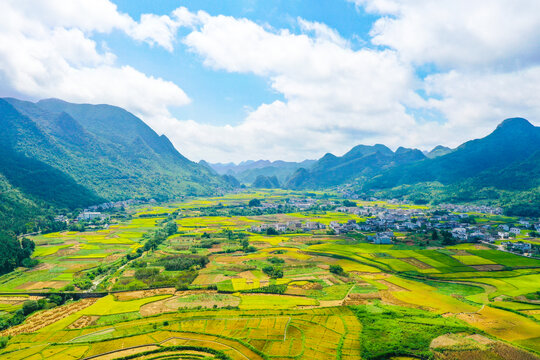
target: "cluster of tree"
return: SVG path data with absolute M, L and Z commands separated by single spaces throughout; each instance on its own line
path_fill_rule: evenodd
M 283 264 L 285 261 L 283 259 L 276 257 L 268 257 L 270 258 L 265 259 L 269 262 L 273 264 Z
M 135 253 L 131 253 L 126 256 L 127 260 L 132 260 L 137 258 L 141 256 L 145 251 L 154 250 L 170 236 L 176 234 L 178 229 L 176 222 L 172 221 L 166 221 L 161 229 L 148 233 L 144 234 L 143 237 L 145 240 L 143 247 L 137 249 Z
M 16 236 L 4 232 L 0 232 L 0 274 L 4 274 L 10 272 L 19 266 L 30 267 L 37 265 L 37 260 L 32 259 L 30 258 L 35 248 L 35 244 L 31 239 L 24 238 L 20 242 Z
M 283 270 L 278 267 L 269 265 L 262 268 L 262 271 L 270 277 L 273 278 L 282 278 L 283 276 Z
M 342 267 L 339 265 L 330 265 L 329 270 L 330 272 L 340 276 L 345 276 L 346 274 Z
M 346 207 L 357 207 L 357 203 L 349 200 L 344 200 L 343 202 L 343 206 Z
M 262 287 L 254 289 L 247 290 L 241 291 L 244 293 L 257 293 L 278 294 L 284 294 L 287 288 L 287 284 L 282 284 L 278 285 L 274 284 L 273 285 L 269 285 Z
M 249 246 L 249 241 L 246 239 L 242 239 L 241 241 L 242 251 L 244 251 L 246 253 L 251 253 L 256 251 L 256 249 L 254 246 L 250 245 Z
M 207 256 L 180 255 L 182 256 L 168 257 L 164 258 L 157 262 L 157 264 L 164 266 L 166 271 L 178 271 L 187 270 L 198 267 L 199 268 L 204 268 L 208 264 L 209 260 Z
M 173 286 L 180 290 L 184 290 L 188 288 L 189 284 L 194 280 L 197 275 L 197 272 L 193 270 L 180 271 L 174 274 L 161 273 L 159 268 L 153 267 L 147 267 L 143 268 L 136 269 L 134 276 L 136 280 L 128 279 L 122 279 L 128 282 L 125 284 L 120 283 L 114 287 L 115 290 L 130 289 L 155 288 L 169 286 Z

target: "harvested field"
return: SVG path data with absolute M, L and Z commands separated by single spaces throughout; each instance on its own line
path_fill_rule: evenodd
M 504 266 L 496 264 L 492 265 L 488 264 L 486 265 L 469 265 L 473 268 L 479 271 L 498 271 L 504 269 Z
M 18 334 L 35 332 L 41 329 L 83 309 L 95 303 L 98 299 L 94 298 L 86 298 L 88 299 L 83 299 L 76 302 L 60 306 L 49 310 L 45 310 L 32 315 L 22 324 L 8 329 L 1 332 L 0 336 L 13 336 Z
M 407 258 L 401 258 L 399 259 L 410 264 L 420 269 L 428 269 L 433 268 L 433 267 L 415 258 L 411 257 Z
M 59 289 L 63 287 L 68 284 L 69 284 L 69 281 L 39 281 L 37 282 L 28 282 L 21 285 L 17 287 L 18 289 L 25 290 L 32 290 L 53 289 Z
M 78 319 L 70 325 L 69 324 L 68 329 L 81 329 L 95 324 L 95 323 L 99 318 L 99 316 L 91 316 L 83 315 Z
M 159 289 L 143 290 L 137 291 L 123 292 L 119 292 L 114 294 L 115 300 L 120 301 L 128 301 L 143 298 L 159 295 L 174 294 L 177 290 L 174 288 L 163 288 Z

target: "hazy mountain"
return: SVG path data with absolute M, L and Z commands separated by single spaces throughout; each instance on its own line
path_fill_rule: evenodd
M 209 193 L 218 186 L 227 186 L 223 180 L 201 165 L 191 162 L 179 153 L 164 135 L 159 136 L 141 120 L 123 109 L 108 105 L 71 104 L 57 99 L 44 100 L 34 103 L 9 98 L 0 100 L 0 124 L 4 130 L 0 144 L 0 151 L 5 154 L 0 162 L 0 171 L 11 185 L 29 195 L 59 206 L 74 207 L 102 201 L 130 198 L 170 198 L 186 194 Z
M 219 163 L 215 164 L 209 164 L 210 167 L 220 174 L 225 174 L 234 175 L 241 183 L 250 184 L 254 182 L 258 176 L 262 175 L 268 177 L 276 176 L 280 183 L 284 183 L 298 168 L 309 168 L 317 161 L 313 160 L 305 160 L 301 162 L 272 161 L 264 160 L 260 160 L 256 161 L 251 160 L 242 162 L 237 165 L 233 163 L 229 163 L 223 164 Z
M 255 180 L 252 185 L 253 187 L 265 189 L 279 188 L 281 186 L 276 176 L 269 176 L 259 175 Z
M 400 147 L 394 152 L 384 145 L 377 144 L 372 146 L 360 145 L 356 146 L 344 155 L 339 157 L 329 153 L 324 156 L 320 159 L 309 169 L 300 169 L 296 171 L 286 184 L 287 188 L 319 188 L 338 185 L 348 182 L 361 181 L 381 172 L 383 170 L 398 165 L 418 161 L 426 158 L 424 154 L 419 150 Z
M 366 188 L 389 188 L 404 184 L 412 184 L 435 181 L 444 184 L 453 184 L 476 177 L 483 180 L 478 182 L 487 186 L 491 184 L 501 187 L 511 186 L 511 177 L 504 180 L 493 178 L 496 174 L 509 174 L 522 171 L 528 174 L 534 167 L 534 161 L 527 160 L 540 151 L 540 128 L 534 126 L 523 118 L 505 119 L 491 134 L 481 139 L 472 140 L 463 144 L 448 154 L 433 158 L 397 166 L 384 172 L 367 183 Z M 523 177 L 538 180 L 533 176 L 526 175 Z
M 426 157 L 430 158 L 434 158 L 440 156 L 445 155 L 451 152 L 452 150 L 451 148 L 440 145 L 438 145 L 430 151 L 429 152 L 425 152 Z

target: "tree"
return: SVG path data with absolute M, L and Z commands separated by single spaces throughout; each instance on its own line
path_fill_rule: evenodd
M 266 234 L 269 235 L 277 235 L 279 234 L 277 230 L 275 228 L 271 227 L 269 227 L 268 229 L 267 227 Z
M 343 202 L 343 206 L 346 207 L 357 207 L 357 206 L 356 202 L 355 202 L 348 200 L 344 200 Z
M 343 268 L 339 265 L 330 265 L 329 269 L 331 273 L 333 273 L 339 275 L 343 275 L 345 274 Z
M 437 230 L 434 229 L 432 230 L 431 239 L 435 241 L 439 239 L 438 233 Z
M 442 243 L 444 245 L 452 245 L 456 244 L 456 242 L 454 238 L 450 232 L 446 231 L 442 231 L 441 233 L 443 238 Z
M 249 207 L 257 207 L 261 206 L 261 202 L 260 200 L 255 198 L 256 199 L 251 199 L 248 204 Z

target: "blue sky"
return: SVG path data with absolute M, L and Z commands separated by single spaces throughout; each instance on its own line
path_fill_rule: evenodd
M 193 100 L 190 105 L 170 109 L 177 118 L 195 119 L 199 122 L 220 125 L 240 123 L 249 111 L 255 109 L 262 103 L 268 103 L 283 98 L 282 94 L 273 90 L 266 79 L 252 74 L 241 74 L 209 69 L 202 64 L 199 56 L 189 51 L 187 47 L 178 42 L 173 53 L 142 43 L 127 41 L 126 36 L 118 32 L 112 36 L 108 35 L 102 38 L 118 57 L 119 63 L 132 65 L 148 74 L 168 79 L 180 84 Z M 277 29 L 288 29 L 294 33 L 300 33 L 297 21 L 298 17 L 324 23 L 338 31 L 340 35 L 351 41 L 353 47 L 369 46 L 369 31 L 377 16 L 367 14 L 351 2 L 330 0 L 305 1 L 293 0 L 276 0 L 254 1 L 249 0 L 221 1 L 210 0 L 200 1 L 150 1 L 114 0 L 119 11 L 127 13 L 136 20 L 145 13 L 168 14 L 181 5 L 192 11 L 204 10 L 211 15 L 226 15 L 238 18 L 247 18 L 260 24 L 269 25 Z
M 393 149 L 402 146 L 429 150 L 437 145 L 456 146 L 465 141 L 487 135 L 505 118 L 520 116 L 540 124 L 540 3 L 536 0 L 363 0 L 169 1 L 113 0 L 27 1 L 7 0 L 0 3 L 0 96 L 12 96 L 33 101 L 53 97 L 77 103 L 106 103 L 122 107 L 138 116 L 158 133 L 167 135 L 182 154 L 195 161 L 203 159 L 213 162 L 237 162 L 250 159 L 297 160 L 318 158 L 329 152 L 340 155 L 356 145 L 382 143 Z

